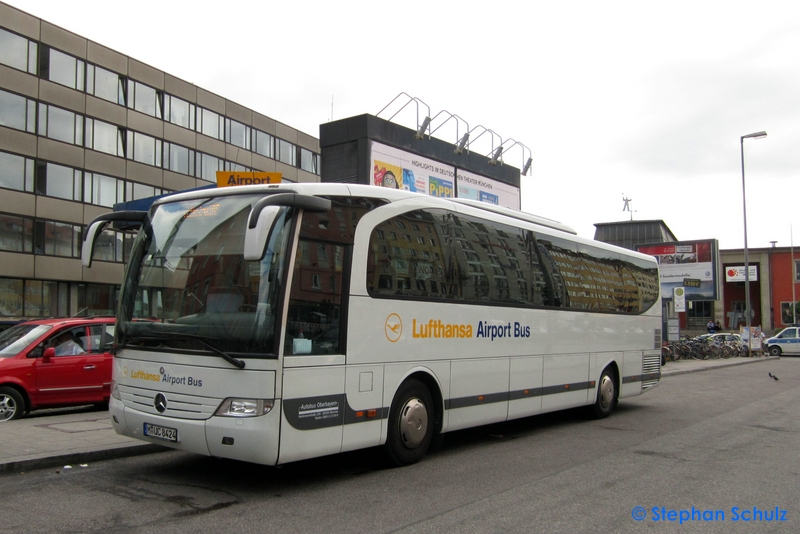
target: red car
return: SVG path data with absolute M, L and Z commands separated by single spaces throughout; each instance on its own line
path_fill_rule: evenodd
M 79 318 L 35 320 L 18 324 L 0 333 L 0 422 L 16 419 L 32 410 L 46 407 L 69 406 L 89 404 L 108 404 L 110 395 L 112 356 L 106 349 L 113 340 L 115 321 L 114 317 Z

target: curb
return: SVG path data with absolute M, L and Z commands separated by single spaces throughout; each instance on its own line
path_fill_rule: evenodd
M 129 457 L 171 451 L 173 449 L 154 444 L 134 444 L 114 448 L 79 452 L 14 461 L 0 464 L 0 473 L 5 473 L 49 468 L 67 465 L 84 463 Z
M 701 365 L 697 367 L 664 371 L 662 366 L 661 377 L 663 378 L 678 375 L 703 371 L 740 365 L 772 360 L 780 360 L 780 356 L 768 356 L 762 357 L 741 358 L 737 361 L 728 361 L 728 362 L 711 365 Z

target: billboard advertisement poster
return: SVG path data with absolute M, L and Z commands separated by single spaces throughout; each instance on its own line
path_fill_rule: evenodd
M 744 282 L 746 278 L 745 273 L 744 265 L 739 266 L 731 266 L 725 267 L 726 282 Z M 757 265 L 748 265 L 749 276 L 747 277 L 750 282 L 758 281 L 758 272 Z
M 662 295 L 672 295 L 675 288 L 682 287 L 685 291 L 686 301 L 719 300 L 717 273 L 717 266 L 720 262 L 718 245 L 716 240 L 699 241 L 646 244 L 635 246 L 638 252 L 654 256 L 659 264 Z M 692 280 L 692 287 L 684 284 L 687 279 Z
M 442 197 L 454 197 L 455 169 L 451 166 L 376 142 L 371 141 L 371 166 L 373 174 L 372 183 L 374 185 L 404 190 Z
M 371 183 L 377 186 L 406 190 L 443 198 L 464 198 L 493 204 L 517 210 L 521 209 L 520 188 L 477 174 L 467 171 L 373 141 L 371 141 L 371 167 L 373 175 Z
M 457 194 L 458 198 L 465 198 L 494 204 L 518 210 L 521 209 L 520 190 L 513 186 L 467 171 L 457 168 Z
M 429 188 L 428 192 L 431 196 L 443 198 L 450 198 L 454 197 L 453 181 L 447 180 L 433 176 L 429 176 Z

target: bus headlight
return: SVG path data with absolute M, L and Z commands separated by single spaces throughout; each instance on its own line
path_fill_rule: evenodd
M 215 416 L 234 417 L 255 417 L 264 415 L 270 412 L 274 405 L 274 400 L 254 399 L 226 398 L 215 412 Z
M 118 385 L 116 381 L 112 380 L 110 389 L 110 393 L 111 397 L 117 400 L 121 400 L 121 397 L 119 391 Z

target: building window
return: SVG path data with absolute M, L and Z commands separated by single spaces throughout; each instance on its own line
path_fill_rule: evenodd
M 15 34 L 0 28 L 0 63 L 31 74 L 36 74 L 38 48 L 37 43 Z
M 84 145 L 83 127 L 84 121 L 83 116 L 67 110 L 48 105 L 43 103 L 39 103 L 38 134 L 55 140 L 71 144 L 80 145 Z
M 225 121 L 225 141 L 229 143 L 244 149 L 250 150 L 251 142 L 251 128 L 237 121 L 226 118 Z
M 34 160 L 32 159 L 4 152 L 0 152 L 0 187 L 27 192 L 33 192 Z
M 78 284 L 78 301 L 77 306 L 79 310 L 85 310 L 85 315 L 113 315 L 116 309 L 119 296 L 119 286 L 95 284 Z
M 23 316 L 23 295 L 24 287 L 23 280 L 19 279 L 0 278 L 0 311 L 4 316 L 15 317 L 19 317 Z
M 36 102 L 19 95 L 0 90 L 0 118 L 0 126 L 3 126 L 31 133 L 35 133 L 36 121 Z
M 220 159 L 216 157 L 198 152 L 196 153 L 197 159 L 196 169 L 198 173 L 198 178 L 209 181 L 216 181 L 216 171 L 223 170 Z
M 274 136 L 258 130 L 253 130 L 253 137 L 254 139 L 252 145 L 255 152 L 263 156 L 274 159 Z
M 296 166 L 296 149 L 295 145 L 286 141 L 281 139 L 277 139 L 278 160 L 288 165 L 292 166 Z
M 195 130 L 195 105 L 176 97 L 166 94 L 164 96 L 165 118 L 171 123 L 191 130 Z
M 128 103 L 131 108 L 142 113 L 158 118 L 162 118 L 163 103 L 163 95 L 160 91 L 136 81 L 132 80 L 128 80 Z
M 75 258 L 80 258 L 81 249 L 81 227 L 73 224 L 50 221 L 36 220 L 34 223 L 34 253 L 39 254 Z
M 124 196 L 125 190 L 123 180 L 95 173 L 90 173 L 86 172 L 84 178 L 84 201 L 91 204 L 112 208 L 117 203 L 124 202 L 125 198 Z
M 795 325 L 800 317 L 800 300 L 794 303 L 786 301 L 780 303 L 781 309 L 781 323 L 784 325 Z
M 91 149 L 113 155 L 123 157 L 125 156 L 125 141 L 126 133 L 124 129 L 118 126 L 98 120 L 86 118 L 86 129 L 85 146 Z
M 224 169 L 220 169 L 222 170 L 236 172 L 248 172 L 253 171 L 249 167 L 236 163 L 225 160 L 224 159 L 223 164 Z M 216 178 L 213 179 L 216 180 Z
M 126 233 L 107 230 L 98 235 L 92 257 L 94 260 L 110 262 L 116 262 L 120 263 L 124 261 L 128 249 L 124 245 L 126 241 Z
M 164 156 L 163 160 L 165 169 L 190 176 L 194 176 L 195 151 L 191 149 L 172 143 L 163 142 L 164 152 Z
M 224 125 L 222 117 L 216 113 L 203 108 L 198 108 L 198 131 L 203 134 L 218 140 L 224 139 L 222 134 Z
M 304 148 L 300 148 L 300 168 L 305 171 L 316 174 L 319 174 L 318 158 L 316 154 Z
M 134 182 L 127 182 L 126 187 L 126 201 L 137 200 L 164 194 L 164 193 L 169 192 L 168 190 Z
M 162 140 L 137 132 L 129 131 L 127 135 L 127 157 L 141 163 L 153 166 L 161 167 L 162 161 Z
M 64 166 L 51 163 L 37 162 L 35 181 L 35 190 L 36 194 L 67 200 L 78 201 L 82 201 L 82 171 Z
M 21 293 L 24 297 L 24 306 L 22 315 L 32 317 L 50 316 L 50 317 L 67 315 L 69 300 L 68 284 L 64 282 L 29 280 L 22 280 L 24 287 Z
M 80 91 L 84 91 L 85 76 L 85 62 L 70 55 L 61 52 L 43 45 L 40 49 L 40 68 L 39 73 L 41 77 L 51 81 Z
M 86 92 L 102 99 L 124 106 L 126 105 L 125 90 L 125 78 L 114 72 L 110 71 L 98 66 L 87 65 L 87 75 Z
M 33 249 L 33 219 L 14 215 L 4 214 L 0 214 L 0 250 L 14 252 L 25 252 L 30 253 Z

